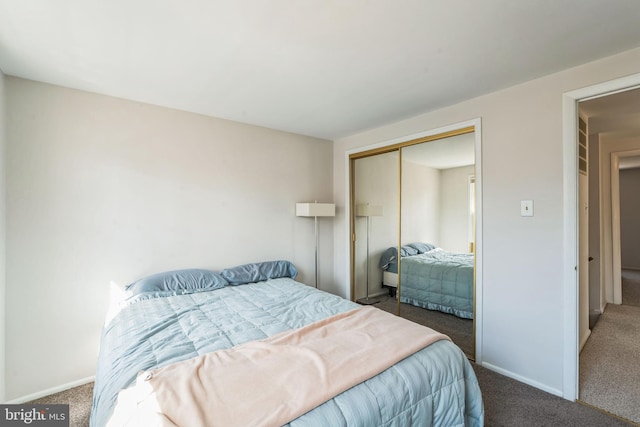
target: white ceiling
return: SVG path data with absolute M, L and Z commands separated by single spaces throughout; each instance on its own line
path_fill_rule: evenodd
M 307 1 L 299 0 L 0 0 L 0 67 L 6 74 L 297 133 L 332 139 L 392 122 L 639 46 L 640 40 L 640 0 L 398 0 Z

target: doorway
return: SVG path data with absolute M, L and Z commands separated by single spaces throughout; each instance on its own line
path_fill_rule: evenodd
M 626 157 L 620 160 L 618 184 L 620 197 L 620 225 L 621 269 L 621 284 L 622 304 L 631 306 L 640 307 L 640 243 L 640 214 L 640 193 L 638 189 L 640 185 L 640 152 L 635 152 L 639 155 Z
M 579 101 L 578 154 L 581 159 L 584 150 L 580 142 L 584 140 L 582 129 L 588 129 L 588 168 L 578 165 L 578 248 L 579 314 L 578 327 L 579 341 L 578 400 L 634 422 L 640 422 L 640 411 L 637 403 L 640 399 L 640 393 L 637 388 L 640 372 L 635 362 L 640 347 L 640 307 L 624 307 L 621 303 L 621 242 L 622 206 L 627 207 L 629 195 L 636 195 L 633 191 L 621 191 L 628 186 L 627 179 L 620 179 L 625 169 L 632 167 L 631 159 L 640 154 L 640 126 L 634 118 L 640 116 L 640 89 L 630 89 Z M 627 259 L 626 267 L 634 267 Z
M 634 88 L 640 87 L 640 73 L 629 76 L 564 93 L 563 98 L 563 161 L 564 225 L 563 229 L 564 241 L 563 261 L 564 279 L 564 341 L 563 380 L 563 395 L 566 399 L 575 401 L 578 397 L 579 363 L 578 309 L 579 305 L 578 278 L 578 238 L 577 234 L 578 202 L 578 162 L 577 133 L 578 111 L 578 102 Z

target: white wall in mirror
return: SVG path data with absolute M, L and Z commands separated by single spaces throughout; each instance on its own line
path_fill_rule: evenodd
M 469 176 L 475 174 L 475 137 L 473 132 L 409 146 L 402 149 L 402 189 L 403 193 L 402 202 L 402 243 L 421 242 L 434 244 L 448 251 L 461 253 L 469 252 L 470 223 L 469 218 Z
M 403 150 L 402 178 L 402 243 L 423 242 L 440 245 L 440 217 L 441 181 L 439 170 L 414 161 L 412 156 L 413 148 L 419 146 L 415 146 Z
M 369 296 L 374 296 L 386 292 L 382 287 L 382 270 L 377 266 L 381 255 L 389 246 L 397 245 L 398 239 L 398 210 L 399 166 L 397 152 L 391 152 L 355 160 L 355 174 L 354 199 L 355 205 L 363 205 L 382 206 L 382 216 L 369 217 L 370 232 L 369 237 Z M 366 293 L 367 245 L 367 222 L 366 217 L 356 217 L 355 222 L 356 241 L 355 246 L 355 299 L 364 298 Z

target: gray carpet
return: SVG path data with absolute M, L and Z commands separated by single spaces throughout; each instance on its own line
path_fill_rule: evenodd
M 498 427 L 516 426 L 581 427 L 601 427 L 628 426 L 632 425 L 590 407 L 554 396 L 484 368 L 472 363 L 482 391 L 485 410 L 485 426 Z M 34 401 L 37 403 L 68 403 L 70 407 L 71 422 L 70 427 L 88 427 L 92 398 L 93 383 L 81 386 Z
M 640 370 L 637 365 L 640 358 L 640 307 L 621 305 L 608 304 L 592 332 L 580 355 L 580 399 L 587 403 L 640 424 Z
M 428 310 L 408 304 L 401 304 L 400 316 L 414 322 L 431 328 L 449 336 L 453 342 L 461 348 L 466 355 L 472 358 L 474 357 L 473 336 L 473 321 L 469 319 L 463 319 L 450 314 L 444 313 L 438 311 Z M 397 314 L 397 302 L 395 298 L 387 297 L 383 297 L 380 302 L 374 306 L 391 313 Z
M 633 424 L 612 416 L 586 405 L 565 400 L 509 378 L 472 363 L 482 391 L 486 417 L 485 425 L 495 427 L 509 426 L 590 427 L 629 426 Z M 457 343 L 471 345 L 472 322 L 442 313 L 419 309 L 414 310 L 403 305 L 402 314 L 410 319 L 446 333 Z M 34 401 L 33 403 L 68 403 L 70 407 L 70 427 L 88 427 L 93 389 L 93 383 L 84 385 Z M 387 298 L 375 306 L 395 313 L 396 304 L 395 299 Z M 640 384 L 636 378 L 635 384 Z
M 633 424 L 606 414 L 594 408 L 578 403 L 569 401 L 524 384 L 486 369 L 476 364 L 472 364 L 476 373 L 483 395 L 485 410 L 485 425 L 493 427 L 530 426 L 543 427 L 598 427 L 629 426 Z
M 622 304 L 626 305 L 630 305 L 640 307 L 640 271 L 634 270 L 622 270 Z
M 92 402 L 93 387 L 94 383 L 92 382 L 87 384 L 80 386 L 39 399 L 33 401 L 28 403 L 41 404 L 69 404 L 70 427 L 85 427 L 89 425 L 89 419 L 91 410 Z

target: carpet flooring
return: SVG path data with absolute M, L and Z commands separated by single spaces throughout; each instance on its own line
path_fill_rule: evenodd
M 640 271 L 636 270 L 622 270 L 622 304 L 626 305 L 630 305 L 640 307 Z
M 637 364 L 640 359 L 640 307 L 628 305 L 620 305 L 608 304 L 604 312 L 592 330 L 591 334 L 580 355 L 580 400 L 587 403 L 640 424 L 640 369 Z
M 494 372 L 472 362 L 482 392 L 485 411 L 485 425 L 495 427 L 527 426 L 554 427 L 558 426 L 569 427 L 600 427 L 633 426 L 634 424 L 587 405 L 568 401 Z M 420 309 L 421 313 L 414 312 L 410 307 L 402 307 L 401 315 L 423 324 L 430 321 L 427 325 L 449 335 L 456 344 L 461 343 L 472 347 L 472 323 L 447 314 Z M 39 399 L 32 403 L 68 403 L 70 407 L 70 427 L 85 427 L 89 425 L 93 388 L 93 382 L 72 389 Z M 380 308 L 395 313 L 396 303 L 395 299 L 389 298 L 375 305 Z M 429 321 L 426 316 L 432 315 Z M 635 384 L 640 384 L 636 379 Z
M 591 407 L 560 398 L 496 373 L 473 363 L 472 364 L 482 391 L 485 410 L 485 426 L 498 427 L 524 426 L 529 427 L 619 427 L 632 426 L 632 424 L 608 415 Z M 70 407 L 70 427 L 87 427 L 89 423 L 93 388 L 93 383 L 91 383 L 39 399 L 32 403 L 68 403 Z
M 461 348 L 465 354 L 471 358 L 474 357 L 473 321 L 469 319 L 463 319 L 450 314 L 429 310 L 402 303 L 400 310 L 400 316 L 414 322 L 431 328 L 449 336 L 453 342 Z M 397 314 L 397 299 L 390 297 L 384 297 L 374 306 L 390 313 Z
M 91 411 L 93 391 L 94 382 L 92 382 L 77 387 L 41 398 L 27 403 L 40 404 L 69 404 L 69 416 L 70 420 L 69 427 L 85 427 L 89 426 L 89 419 Z
M 633 426 L 633 424 L 610 415 L 589 406 L 567 400 L 540 390 L 494 372 L 473 363 L 472 364 L 482 391 L 485 410 L 485 426 L 492 427 L 598 427 Z

